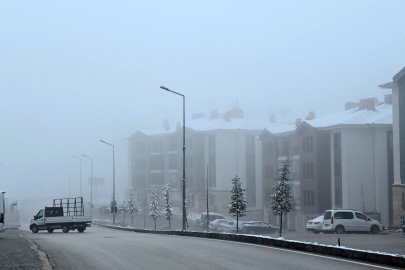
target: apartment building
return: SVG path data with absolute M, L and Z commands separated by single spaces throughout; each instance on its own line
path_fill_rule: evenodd
M 202 114 L 194 114 L 192 120 L 186 122 L 186 184 L 187 202 L 189 211 L 200 212 L 206 211 L 206 183 L 208 179 L 210 210 L 226 214 L 229 208 L 232 184 L 231 179 L 237 176 L 241 178 L 242 184 L 246 191 L 248 207 L 248 219 L 261 219 L 263 206 L 262 179 L 262 149 L 259 135 L 263 129 L 270 121 L 259 117 L 255 118 L 245 118 L 241 109 L 237 106 L 221 116 L 214 110 L 208 119 Z M 163 126 L 155 130 L 137 130 L 128 140 L 129 178 L 128 185 L 133 191 L 141 207 L 147 207 L 149 203 L 150 184 L 156 184 L 158 189 L 169 183 L 172 188 L 172 201 L 174 206 L 181 206 L 182 154 L 182 126 L 178 123 L 174 129 L 169 125 L 168 121 L 164 121 Z
M 392 206 L 389 202 L 392 195 L 388 188 L 392 183 L 392 107 L 391 96 L 387 95 L 384 101 L 380 103 L 374 98 L 362 100 L 358 103 L 348 102 L 343 112 L 316 119 L 314 113 L 310 113 L 305 121 L 301 123 L 301 119 L 297 119 L 295 129 L 278 133 L 272 133 L 265 129 L 260 136 L 264 154 L 271 153 L 276 156 L 263 157 L 263 173 L 266 178 L 266 172 L 270 173 L 276 164 L 279 169 L 283 165 L 279 162 L 289 158 L 295 201 L 294 209 L 287 216 L 287 229 L 292 230 L 303 231 L 307 220 L 323 214 L 326 209 L 335 208 L 348 208 L 357 209 L 382 220 L 384 224 L 389 224 L 392 219 Z M 263 188 L 265 201 L 264 218 L 270 222 L 277 222 L 272 215 L 269 205 L 271 198 L 271 187 L 275 183 L 269 184 L 265 178 Z M 275 145 L 276 152 L 270 152 L 271 145 Z

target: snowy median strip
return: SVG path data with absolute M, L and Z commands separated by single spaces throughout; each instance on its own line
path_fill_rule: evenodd
M 309 252 L 332 256 L 348 258 L 349 259 L 358 260 L 394 266 L 405 267 L 405 255 L 393 254 L 376 251 L 355 249 L 342 246 L 338 246 L 319 244 L 317 243 L 292 240 L 287 240 L 282 237 L 274 238 L 276 237 L 253 235 L 243 234 L 221 233 L 186 231 L 159 231 L 144 229 L 137 229 L 130 227 L 125 227 L 114 225 L 108 225 L 94 222 L 95 225 L 102 227 L 132 232 L 160 234 L 183 236 L 217 239 L 247 243 L 284 248 Z

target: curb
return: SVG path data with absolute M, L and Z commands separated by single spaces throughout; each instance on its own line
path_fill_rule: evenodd
M 396 256 L 379 252 L 357 250 L 348 248 L 309 243 L 290 240 L 283 240 L 275 238 L 240 234 L 220 233 L 185 231 L 159 231 L 139 229 L 116 227 L 115 226 L 100 224 L 93 221 L 93 224 L 101 227 L 131 232 L 144 233 L 161 234 L 183 236 L 216 239 L 254 244 L 302 251 L 304 252 L 321 254 L 336 257 L 342 257 L 342 258 L 375 263 L 392 266 L 405 267 L 405 256 Z

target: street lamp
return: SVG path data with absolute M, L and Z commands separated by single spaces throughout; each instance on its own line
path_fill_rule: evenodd
M 80 197 L 82 197 L 82 184 L 81 169 L 81 159 L 72 155 L 72 157 L 78 159 L 80 162 Z
M 92 215 L 93 203 L 92 203 L 93 187 L 93 159 L 90 157 L 87 156 L 83 154 L 81 155 L 91 160 L 91 217 Z
M 113 210 L 113 223 L 115 226 L 115 208 L 117 204 L 115 200 L 115 158 L 114 149 L 114 145 L 108 143 L 102 140 L 99 141 L 103 143 L 104 143 L 113 147 L 113 200 L 111 205 Z
M 71 176 L 70 163 L 70 159 L 65 157 L 62 157 L 67 160 L 68 160 L 68 172 L 69 188 L 69 199 L 71 196 Z
M 186 151 L 185 142 L 185 95 L 178 93 L 169 89 L 169 88 L 162 86 L 160 86 L 160 88 L 169 92 L 179 95 L 183 97 L 183 178 L 182 182 L 183 186 L 182 188 L 183 202 L 183 211 L 182 226 L 182 230 L 185 231 L 186 231 L 186 194 L 185 175 L 185 149 Z

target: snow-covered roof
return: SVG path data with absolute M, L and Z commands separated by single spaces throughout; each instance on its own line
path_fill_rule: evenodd
M 315 128 L 326 128 L 338 125 L 354 125 L 377 124 L 384 124 L 388 125 L 393 123 L 392 116 L 392 105 L 384 103 L 379 105 L 375 106 L 375 111 L 365 109 L 360 111 L 358 107 L 354 108 L 330 115 L 311 120 L 305 120 L 308 124 Z
M 231 118 L 230 121 L 227 121 L 223 118 L 214 119 L 210 120 L 206 118 L 201 118 L 189 121 L 186 122 L 186 127 L 195 131 L 225 130 L 254 130 L 261 131 L 266 128 L 273 133 L 277 133 L 292 129 L 294 125 L 290 125 L 278 123 L 270 123 L 268 118 L 261 117 L 254 117 L 250 118 Z M 138 130 L 141 132 L 149 136 L 154 135 L 160 135 L 174 133 L 176 130 L 176 126 L 172 124 L 171 129 L 167 130 L 163 127 L 157 129 L 149 130 Z

